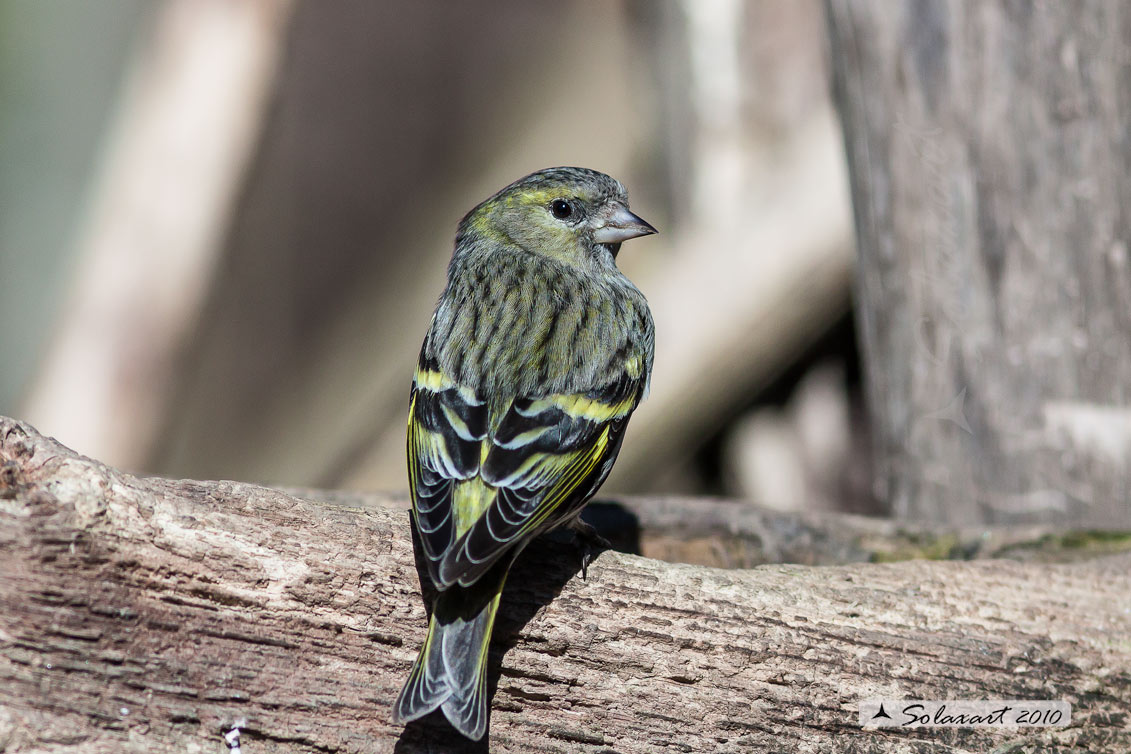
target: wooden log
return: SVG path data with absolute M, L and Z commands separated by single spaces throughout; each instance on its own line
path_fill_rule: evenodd
M 914 559 L 950 560 L 1001 559 L 1050 562 L 1066 562 L 1131 551 L 1131 532 L 1111 530 L 1071 530 L 1044 525 L 959 527 L 918 525 L 886 519 L 842 514 L 785 513 L 757 508 L 747 501 L 685 497 L 620 497 L 591 503 L 586 515 L 620 549 L 661 560 L 728 568 L 751 568 L 762 564 L 787 563 L 818 565 L 896 561 Z M 617 525 L 624 520 L 623 512 L 630 514 L 636 539 L 622 534 Z M 604 508 L 615 514 L 606 524 L 601 518 Z M 635 542 L 632 549 L 619 546 L 619 542 Z
M 1131 6 L 1118 3 L 1015 3 L 1008 0 L 951 0 L 945 1 L 827 0 L 835 88 L 847 145 L 859 250 L 857 309 L 875 441 L 877 495 L 902 520 L 965 523 L 1037 521 L 1105 526 L 1131 523 L 1131 415 L 1127 387 L 1131 380 L 1131 284 L 1128 162 L 1126 54 L 1131 37 Z
M 1131 551 L 1131 531 L 1066 529 L 1046 525 L 957 527 L 915 524 L 888 519 L 845 514 L 781 512 L 758 507 L 745 500 L 700 497 L 600 495 L 588 505 L 582 515 L 618 551 L 671 562 L 732 569 L 771 564 L 836 565 L 921 559 L 946 560 L 998 559 L 1049 562 L 1072 562 Z M 360 508 L 409 509 L 406 495 L 284 488 L 286 493 L 309 500 Z
M 1125 721 L 1131 701 L 1131 618 L 1126 609 L 1130 560 L 1126 554 L 1071 564 L 918 562 L 840 567 L 769 566 L 742 571 L 673 564 L 611 552 L 600 555 L 581 581 L 574 547 L 541 540 L 522 558 L 508 584 L 492 656 L 491 750 L 532 752 L 803 751 L 1127 751 L 1131 740 Z M 353 507 L 304 499 L 271 489 L 232 482 L 200 482 L 132 477 L 75 454 L 20 422 L 0 418 L 0 750 L 11 752 L 222 751 L 237 740 L 243 752 L 487 751 L 488 743 L 465 743 L 440 720 L 427 719 L 401 729 L 388 723 L 389 706 L 424 635 L 425 622 L 405 513 L 377 505 Z M 1075 705 L 1069 728 L 869 730 L 857 726 L 857 701 L 880 696 L 912 698 L 1051 698 Z

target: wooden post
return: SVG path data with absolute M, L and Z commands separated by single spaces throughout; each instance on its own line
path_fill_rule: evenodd
M 899 519 L 958 523 L 1048 521 L 1104 526 L 1131 522 L 1128 479 L 1131 462 L 1131 213 L 1128 58 L 1131 47 L 1131 6 L 1114 2 L 1040 3 L 970 0 L 905 1 L 827 0 L 835 90 L 847 144 L 859 249 L 857 305 L 876 445 L 876 494 Z

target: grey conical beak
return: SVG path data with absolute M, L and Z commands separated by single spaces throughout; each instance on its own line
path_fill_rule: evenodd
M 657 233 L 658 231 L 646 221 L 629 211 L 627 207 L 620 204 L 612 204 L 605 210 L 598 214 L 593 225 L 593 238 L 596 243 L 603 244 L 611 244 L 618 243 L 634 238 Z

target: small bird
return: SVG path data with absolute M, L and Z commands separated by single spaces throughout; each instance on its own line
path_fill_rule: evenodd
M 654 325 L 645 297 L 616 267 L 621 242 L 657 231 L 629 210 L 625 188 L 611 177 L 586 168 L 560 167 L 542 170 L 514 182 L 471 210 L 460 222 L 444 289 L 423 344 L 410 393 L 407 451 L 413 525 L 436 593 L 425 643 L 394 706 L 393 721 L 401 725 L 439 708 L 458 732 L 475 741 L 482 738 L 488 721 L 486 655 L 506 575 L 517 555 L 539 535 L 565 523 L 585 532 L 578 513 L 607 477 L 618 454 L 629 417 L 648 391 L 654 348 Z

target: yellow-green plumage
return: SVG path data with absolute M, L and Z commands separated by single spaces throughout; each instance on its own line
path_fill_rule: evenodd
M 472 739 L 481 739 L 487 724 L 486 655 L 506 574 L 516 555 L 540 534 L 574 519 L 611 470 L 630 414 L 646 394 L 653 356 L 653 325 L 644 296 L 617 269 L 614 259 L 622 241 L 656 231 L 629 211 L 623 186 L 606 175 L 581 168 L 552 168 L 518 180 L 472 210 L 461 222 L 445 288 L 423 345 L 410 399 L 407 451 L 414 526 L 437 594 L 425 643 L 394 706 L 393 720 L 406 723 L 438 708 L 460 732 Z

